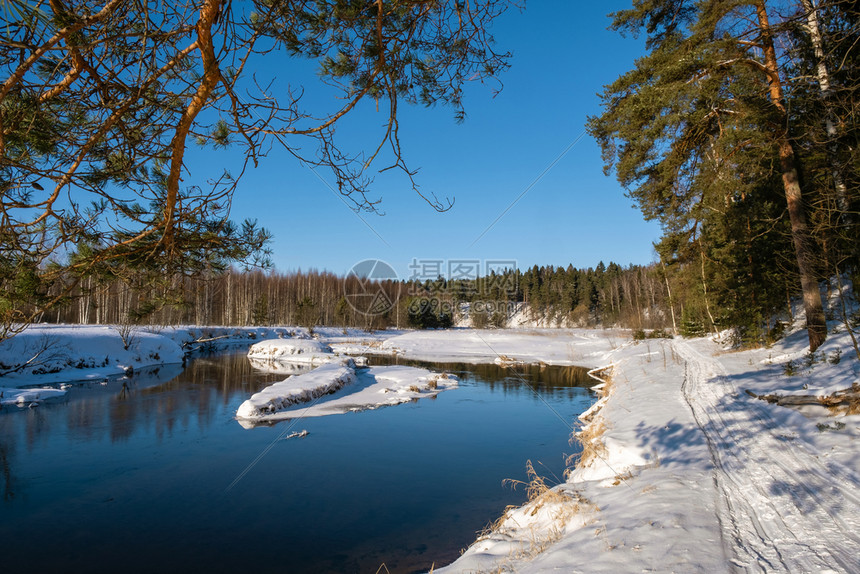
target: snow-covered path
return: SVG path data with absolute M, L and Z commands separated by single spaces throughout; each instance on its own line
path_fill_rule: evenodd
M 470 547 L 459 560 L 439 572 L 443 574 L 489 572 L 550 572 L 603 573 L 661 571 L 684 572 L 860 572 L 860 415 L 827 416 L 827 410 L 811 419 L 794 410 L 763 401 L 746 394 L 823 395 L 856 383 L 860 369 L 845 333 L 833 333 L 814 361 L 804 359 L 810 355 L 801 337 L 790 337 L 774 347 L 730 352 L 709 339 L 665 339 L 626 343 L 606 354 L 604 365 L 612 364 L 612 384 L 592 416 L 586 417 L 582 437 L 594 455 L 572 471 L 566 482 L 521 508 L 507 512 L 497 528 Z M 784 372 L 786 359 L 796 364 L 791 374 Z M 544 517 L 549 507 L 558 509 L 553 517 Z M 572 502 L 557 502 L 560 494 Z
M 714 467 L 714 483 L 717 493 L 717 508 L 726 552 L 735 568 L 743 571 L 828 572 L 838 568 L 846 572 L 857 571 L 860 552 L 860 479 L 856 471 L 830 460 L 825 464 L 796 436 L 773 417 L 771 405 L 747 396 L 734 383 L 719 361 L 711 356 L 713 348 L 708 341 L 675 340 L 672 345 L 685 363 L 684 396 L 692 411 L 697 424 L 704 434 Z

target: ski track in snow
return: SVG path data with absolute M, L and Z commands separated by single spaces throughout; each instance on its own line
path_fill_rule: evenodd
M 713 463 L 718 512 L 726 555 L 730 557 L 734 570 L 745 572 L 834 572 L 834 566 L 848 572 L 856 572 L 860 566 L 860 522 L 856 518 L 860 512 L 860 479 L 857 472 L 833 461 L 824 464 L 798 440 L 785 433 L 785 427 L 773 418 L 768 404 L 754 399 L 747 399 L 735 386 L 720 363 L 696 349 L 700 342 L 677 340 L 672 343 L 685 362 L 685 378 L 682 389 L 684 397 L 706 439 Z M 744 413 L 752 409 L 752 417 Z

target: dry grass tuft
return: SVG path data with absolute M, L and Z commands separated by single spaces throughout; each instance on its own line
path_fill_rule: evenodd
M 528 516 L 535 516 L 546 505 L 551 504 L 568 505 L 572 503 L 577 507 L 573 512 L 565 513 L 566 518 L 578 511 L 578 503 L 583 500 L 579 496 L 573 497 L 566 493 L 554 488 L 547 484 L 546 479 L 538 474 L 530 460 L 526 464 L 527 474 L 529 478 L 528 482 L 512 479 L 505 479 L 502 485 L 509 485 L 515 489 L 521 486 L 525 486 L 528 501 L 524 507 L 529 507 Z M 488 538 L 491 534 L 505 530 L 505 524 L 511 511 L 521 507 L 510 505 L 505 508 L 504 513 L 494 522 L 489 525 L 480 533 L 478 540 Z
M 571 443 L 576 442 L 580 444 L 582 451 L 567 458 L 566 463 L 569 467 L 567 473 L 577 466 L 588 466 L 593 460 L 604 458 L 607 454 L 606 445 L 600 440 L 607 428 L 603 418 L 599 417 L 594 419 L 580 430 L 571 436 Z
M 493 572 L 506 572 L 515 571 L 514 562 L 533 558 L 546 550 L 553 544 L 561 539 L 570 520 L 576 515 L 599 512 L 599 508 L 577 492 L 558 487 L 554 488 L 547 484 L 546 479 L 537 473 L 530 460 L 526 466 L 529 482 L 507 479 L 503 483 L 514 487 L 525 486 L 528 500 L 522 508 L 529 517 L 536 517 L 541 510 L 546 509 L 550 516 L 551 526 L 539 529 L 533 524 L 523 527 L 517 523 L 515 513 L 520 507 L 508 506 L 502 515 L 479 534 L 478 540 L 484 540 L 495 535 L 510 536 L 522 541 L 519 549 L 512 551 L 505 561 L 494 566 Z M 566 463 L 569 467 L 565 472 L 566 479 L 574 466 L 587 465 L 591 460 L 606 456 L 606 447 L 601 438 L 606 430 L 606 423 L 598 410 L 581 419 L 584 424 L 580 431 L 572 433 L 570 443 L 579 442 L 583 451 L 567 458 Z M 604 384 L 598 391 L 603 398 L 613 391 L 613 366 L 592 370 L 588 374 Z M 617 478 L 618 483 L 630 477 L 620 474 Z M 524 528 L 528 529 L 528 536 L 523 536 Z
M 539 475 L 536 471 L 530 459 L 526 465 L 527 474 L 529 478 L 529 483 L 512 479 L 507 479 L 502 482 L 506 485 L 511 485 L 514 489 L 519 486 L 525 486 L 528 500 L 530 504 L 534 504 L 534 507 L 529 514 L 534 517 L 543 505 L 549 503 L 562 503 L 571 500 L 569 496 L 554 489 L 547 485 L 545 478 Z
M 607 455 L 606 447 L 601 439 L 607 428 L 605 421 L 599 409 L 591 412 L 584 416 L 580 416 L 580 421 L 583 423 L 579 431 L 573 431 L 568 442 L 573 445 L 578 443 L 581 447 L 581 452 L 568 456 L 565 462 L 567 467 L 565 471 L 566 479 L 575 468 L 589 465 L 594 459 L 603 458 Z M 588 374 L 593 378 L 602 382 L 597 391 L 601 399 L 610 395 L 614 389 L 614 366 L 609 366 L 591 370 Z
M 625 482 L 628 480 L 633 478 L 633 474 L 632 471 L 628 471 L 622 474 L 616 475 L 615 480 L 614 478 L 613 486 L 621 485 L 621 482 Z
M 523 558 L 537 555 L 562 536 L 567 521 L 575 515 L 587 509 L 592 510 L 597 509 L 588 500 L 577 493 L 570 493 L 558 488 L 554 488 L 547 484 L 546 479 L 538 474 L 530 460 L 526 466 L 529 482 L 508 479 L 502 482 L 514 487 L 525 486 L 528 502 L 522 508 L 527 511 L 528 516 L 533 517 L 546 507 L 552 507 L 552 517 L 554 524 L 549 530 L 540 534 L 535 531 L 534 526 L 530 526 L 529 542 L 526 549 L 521 550 L 514 558 Z M 502 532 L 506 530 L 506 523 L 510 516 L 511 511 L 520 507 L 509 506 L 501 517 L 487 529 L 483 532 L 481 538 L 484 538 L 495 532 Z
M 489 538 L 493 533 L 500 532 L 504 529 L 504 526 L 509 516 L 509 512 L 518 508 L 516 505 L 507 505 L 505 508 L 501 516 L 494 521 L 490 523 L 478 533 L 477 541 L 483 540 Z

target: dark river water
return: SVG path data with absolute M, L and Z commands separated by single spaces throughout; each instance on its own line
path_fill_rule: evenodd
M 518 375 L 495 365 L 417 364 L 460 375 L 460 387 L 420 401 L 382 409 L 287 422 L 245 430 L 233 419 L 237 407 L 251 394 L 284 376 L 256 372 L 242 353 L 195 359 L 185 368 L 169 366 L 125 380 L 72 387 L 66 401 L 30 409 L 0 409 L 0 572 L 337 572 L 376 573 L 383 563 L 390 573 L 423 571 L 452 562 L 486 525 L 499 517 L 507 505 L 523 503 L 524 491 L 503 484 L 504 479 L 527 480 L 525 468 L 529 459 L 550 484 L 562 479 L 565 457 L 577 450 L 568 444 L 571 423 L 595 401 L 585 369 L 557 367 L 516 367 Z M 291 431 L 308 430 L 307 437 L 277 440 Z M 391 363 L 381 357 L 372 364 Z

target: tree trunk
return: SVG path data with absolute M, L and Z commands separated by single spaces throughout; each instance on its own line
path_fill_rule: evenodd
M 812 0 L 800 0 L 807 16 L 807 28 L 814 51 L 816 61 L 816 74 L 825 110 L 825 126 L 827 138 L 826 148 L 836 193 L 836 202 L 842 222 L 849 223 L 849 205 L 847 188 L 838 165 L 837 154 L 838 147 L 837 140 L 838 133 L 837 124 L 831 99 L 832 93 L 830 75 L 826 63 L 822 37 L 818 17 L 818 8 Z
M 665 264 L 661 259 L 661 263 L 663 271 L 667 293 L 670 312 L 671 315 L 673 334 L 676 335 L 678 334 L 675 316 L 674 307 L 672 299 L 671 289 L 669 284 L 668 275 Z
M 699 245 L 701 268 L 701 274 L 703 290 L 704 302 L 707 315 L 711 324 L 711 328 L 716 336 L 719 334 L 715 321 L 710 309 L 707 284 L 705 269 L 705 259 L 704 250 L 701 244 L 701 240 L 699 240 Z
M 826 323 L 821 296 L 814 272 L 815 251 L 806 221 L 794 152 L 787 132 L 787 116 L 782 95 L 782 87 L 774 43 L 764 2 L 760 0 L 756 4 L 771 100 L 779 112 L 782 121 L 776 128 L 783 185 L 790 219 L 792 239 L 794 244 L 801 284 L 809 339 L 810 351 L 816 350 L 826 339 Z

